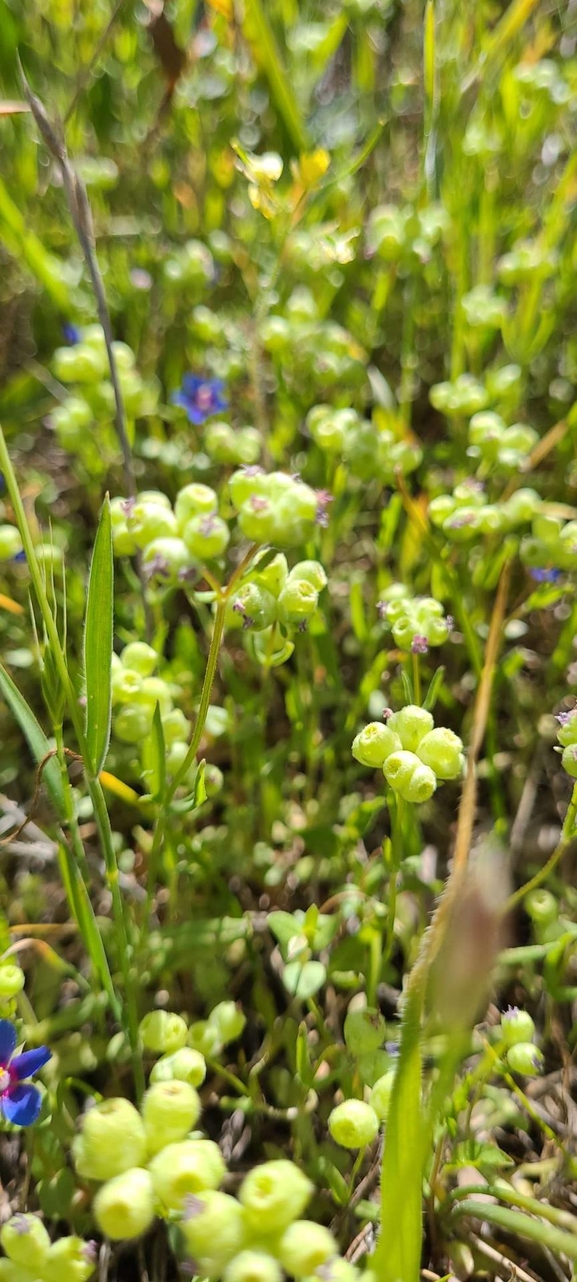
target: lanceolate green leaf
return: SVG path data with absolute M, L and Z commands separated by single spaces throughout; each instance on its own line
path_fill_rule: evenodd
M 0 664 L 0 693 L 6 702 L 26 739 L 37 765 L 46 759 L 51 750 L 51 746 L 34 714 L 4 668 Z M 59 818 L 65 818 L 65 808 L 63 788 L 59 765 L 55 756 L 47 760 L 43 770 L 43 780 Z
M 104 763 L 109 744 L 111 720 L 111 665 L 113 641 L 113 600 L 114 582 L 111 519 L 108 495 L 103 506 L 95 541 L 90 571 L 85 621 L 84 658 L 86 693 L 86 736 L 89 758 L 88 767 L 97 775 Z

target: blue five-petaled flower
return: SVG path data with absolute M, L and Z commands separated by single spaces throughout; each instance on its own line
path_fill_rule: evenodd
M 171 398 L 172 402 L 184 409 L 190 422 L 196 425 L 202 425 L 208 417 L 227 409 L 228 405 L 228 400 L 224 393 L 224 381 L 217 378 L 209 378 L 193 374 L 186 374 L 183 378 L 181 389 L 173 394 Z
M 6 1122 L 20 1126 L 28 1126 L 34 1123 L 40 1111 L 42 1100 L 40 1091 L 29 1079 L 43 1067 L 51 1058 L 51 1051 L 44 1046 L 16 1055 L 17 1033 L 10 1020 L 0 1019 L 0 1110 Z

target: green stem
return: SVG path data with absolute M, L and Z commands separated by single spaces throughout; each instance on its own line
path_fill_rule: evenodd
M 504 907 L 504 913 L 509 913 L 525 896 L 544 882 L 555 868 L 575 835 L 577 815 L 577 782 L 573 788 L 571 799 L 565 818 L 560 839 L 555 849 L 546 863 L 533 877 L 509 897 Z

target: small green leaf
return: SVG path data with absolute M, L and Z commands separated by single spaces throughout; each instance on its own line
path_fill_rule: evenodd
M 319 961 L 308 961 L 303 964 L 296 959 L 286 965 L 283 972 L 283 980 L 285 987 L 290 994 L 304 1001 L 311 997 L 319 991 L 325 982 L 326 976 L 325 966 Z
M 166 780 L 166 748 L 159 704 L 157 703 L 155 709 L 150 736 L 144 741 L 142 751 L 143 773 L 148 791 L 152 799 L 160 798 L 164 795 Z
M 271 932 L 282 946 L 289 943 L 294 936 L 300 934 L 302 929 L 301 925 L 292 914 L 281 910 L 268 913 L 267 920 L 267 924 Z
M 106 495 L 102 509 L 91 562 L 85 620 L 84 658 L 86 689 L 86 735 L 90 769 L 97 775 L 104 763 L 108 749 L 111 725 L 111 666 L 113 642 L 113 611 L 114 577 L 111 520 L 109 499 Z
M 40 764 L 53 749 L 34 714 L 4 668 L 0 664 L 0 692 L 26 739 L 36 763 Z M 51 799 L 59 818 L 65 819 L 66 811 L 63 788 L 59 765 L 55 757 L 50 757 L 43 769 L 43 778 Z
M 206 800 L 208 795 L 206 789 L 205 778 L 206 762 L 204 759 L 199 763 L 194 782 L 194 808 L 200 807 Z

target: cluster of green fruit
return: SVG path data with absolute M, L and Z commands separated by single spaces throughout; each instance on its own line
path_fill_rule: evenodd
M 520 557 L 529 567 L 539 568 L 552 565 L 558 571 L 574 571 L 577 567 L 577 520 L 564 521 L 561 517 L 546 511 L 543 504 L 543 510 L 533 517 L 531 534 L 521 540 Z
M 321 318 L 316 300 L 306 287 L 301 286 L 294 290 L 283 307 L 283 314 L 271 313 L 260 326 L 260 339 L 265 350 L 270 356 L 283 381 L 290 382 L 302 397 L 319 388 L 329 390 L 346 382 L 348 388 L 361 388 L 366 379 L 365 354 L 349 331 L 334 321 Z
M 439 203 L 431 202 L 425 209 L 417 210 L 412 205 L 398 206 L 386 204 L 375 207 L 369 216 L 367 228 L 367 251 L 370 256 L 376 255 L 387 263 L 395 263 L 408 255 L 414 256 L 421 262 L 428 262 L 435 245 L 440 241 L 448 225 L 447 210 Z
M 430 390 L 429 399 L 434 408 L 447 417 L 471 417 L 497 403 L 501 405 L 517 403 L 522 375 L 521 367 L 516 364 L 509 364 L 495 369 L 487 369 L 483 383 L 469 373 L 463 373 L 453 381 L 446 381 L 433 385 Z
M 214 463 L 237 467 L 255 465 L 262 452 L 262 435 L 254 426 L 246 426 L 235 429 L 225 421 L 217 420 L 206 424 L 203 429 L 202 438 L 202 448 Z
M 569 711 L 558 714 L 557 719 L 559 726 L 557 733 L 557 739 L 562 751 L 562 766 L 572 778 L 577 779 L 577 707 Z
M 501 415 L 492 410 L 483 410 L 473 415 L 470 421 L 468 431 L 470 446 L 468 453 L 471 457 L 480 458 L 487 469 L 498 465 L 501 469 L 511 471 L 522 467 L 539 439 L 538 433 L 531 427 L 518 423 L 508 426 Z
M 74 1236 L 62 1237 L 51 1243 L 47 1230 L 38 1215 L 18 1213 L 5 1223 L 0 1232 L 0 1241 L 6 1254 L 5 1258 L 0 1259 L 0 1282 L 76 1282 L 87 1282 L 96 1269 L 97 1253 L 95 1244 Z
M 364 419 L 353 409 L 337 409 L 327 404 L 320 404 L 313 407 L 307 415 L 306 424 L 309 433 L 323 452 L 343 460 L 351 474 L 364 481 L 376 478 L 386 484 L 393 484 L 396 472 L 407 474 L 415 470 L 422 460 L 422 452 L 418 446 L 405 438 L 395 436 L 393 431 L 377 422 Z
M 352 747 L 353 757 L 363 765 L 374 769 L 381 768 L 390 787 L 404 800 L 416 804 L 423 803 L 433 795 L 439 782 L 456 779 L 462 774 L 464 762 L 462 741 L 453 731 L 445 727 L 435 728 L 432 714 L 421 706 L 407 705 L 398 712 L 390 714 L 386 723 L 371 722 L 355 737 Z
M 450 616 L 445 616 L 442 604 L 431 597 L 411 597 L 410 591 L 403 584 L 393 583 L 383 592 L 377 607 L 380 616 L 391 629 L 395 643 L 400 649 L 417 653 L 424 653 L 430 647 L 438 647 L 446 641 L 452 627 L 452 620 Z
M 50 414 L 50 422 L 62 447 L 91 462 L 104 452 L 114 455 L 117 445 L 112 424 L 115 413 L 115 398 L 110 376 L 104 333 L 100 325 L 94 324 L 78 331 L 78 341 L 69 346 L 62 346 L 54 352 L 52 364 L 53 373 L 60 383 L 77 388 Z M 154 413 L 158 402 L 159 386 L 157 380 L 145 382 L 136 367 L 135 354 L 126 343 L 115 341 L 112 345 L 127 418 L 132 422 L 137 418 Z
M 320 593 L 327 584 L 327 576 L 321 563 L 315 560 L 298 561 L 290 571 L 286 556 L 279 552 L 271 560 L 266 553 L 257 562 L 238 590 L 229 600 L 226 622 L 228 628 L 241 628 L 251 634 L 251 647 L 254 657 L 265 666 L 277 666 L 288 659 L 294 650 L 294 644 L 290 639 L 290 633 L 295 629 L 304 631 L 318 607 Z
M 441 494 L 431 500 L 428 511 L 431 522 L 442 530 L 448 539 L 454 542 L 470 542 L 480 535 L 502 534 L 530 522 L 539 510 L 542 501 L 537 492 L 529 488 L 518 489 L 505 500 L 498 503 L 488 502 L 486 493 L 480 481 L 469 479 L 457 485 L 451 494 Z

